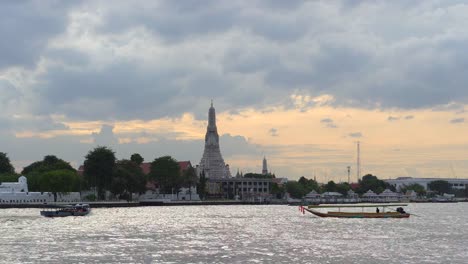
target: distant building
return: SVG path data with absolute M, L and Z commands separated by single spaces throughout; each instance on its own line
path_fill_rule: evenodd
M 383 180 L 386 182 L 391 185 L 395 187 L 397 191 L 399 191 L 406 186 L 409 186 L 413 184 L 418 184 L 424 187 L 425 190 L 428 190 L 428 184 L 431 182 L 441 180 L 447 181 L 450 185 L 452 189 L 464 190 L 468 184 L 468 179 L 445 178 L 420 178 L 404 177 L 400 177 L 396 179 L 391 179 Z
M 263 175 L 267 175 L 268 173 L 267 162 L 266 157 L 264 157 L 262 167 L 262 173 Z
M 209 108 L 208 121 L 207 131 L 205 137 L 205 145 L 203 155 L 197 170 L 198 175 L 205 174 L 206 178 L 231 178 L 231 174 L 230 172 L 229 165 L 225 163 L 220 151 L 219 140 L 219 136 L 217 131 L 216 120 L 215 108 L 213 107 L 213 103 L 211 103 L 211 107 Z
M 0 204 L 40 204 L 45 203 L 54 202 L 54 197 L 53 193 L 49 192 L 29 192 L 28 189 L 27 179 L 25 176 L 21 176 L 18 178 L 18 182 L 4 182 L 0 183 Z M 71 192 L 67 194 L 57 194 L 57 202 L 81 202 L 80 192 Z
M 271 198 L 271 194 L 272 178 L 234 178 L 212 178 L 208 179 L 207 189 L 209 196 L 215 198 L 238 199 L 249 201 L 265 201 Z

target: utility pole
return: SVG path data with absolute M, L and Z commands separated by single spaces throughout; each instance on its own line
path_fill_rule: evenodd
M 360 162 L 361 164 L 360 157 L 360 141 L 357 141 L 357 181 L 359 182 L 360 177 L 361 173 Z
M 348 180 L 348 184 L 352 183 L 350 181 L 350 172 L 351 166 L 347 166 Z

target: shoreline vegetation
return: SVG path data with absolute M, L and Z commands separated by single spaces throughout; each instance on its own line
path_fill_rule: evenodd
M 276 202 L 258 202 L 246 201 L 224 200 L 213 200 L 209 201 L 173 201 L 169 202 L 159 201 L 138 201 L 134 202 L 120 201 L 114 201 L 87 202 L 91 208 L 123 208 L 138 207 L 161 206 L 206 206 L 229 205 L 284 205 L 288 206 L 305 205 L 302 203 L 291 203 L 278 201 Z M 69 203 L 51 203 L 47 204 L 0 204 L 0 209 L 5 209 L 14 208 L 18 209 L 27 208 L 50 208 L 71 204 Z M 447 202 L 433 201 L 429 200 L 423 201 L 412 201 L 406 203 L 447 203 L 468 202 L 468 199 L 458 199 L 458 200 Z M 329 204 L 336 204 L 334 203 L 326 203 Z M 365 201 L 360 203 L 366 203 Z M 380 202 L 383 204 L 386 202 Z

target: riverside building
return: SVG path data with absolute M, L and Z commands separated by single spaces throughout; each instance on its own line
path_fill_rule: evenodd
M 21 176 L 18 178 L 18 182 L 4 182 L 0 183 L 0 204 L 38 204 L 54 202 L 54 197 L 53 193 L 49 192 L 29 192 L 28 189 L 27 179 L 25 176 Z M 66 194 L 57 193 L 57 202 L 77 202 L 81 201 L 80 194 L 79 192 L 71 192 Z

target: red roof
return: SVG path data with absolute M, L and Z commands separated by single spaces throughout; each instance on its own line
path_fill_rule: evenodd
M 180 167 L 180 171 L 182 172 L 186 170 L 190 167 L 192 167 L 191 162 L 189 161 L 179 161 L 178 163 Z M 142 169 L 144 174 L 146 175 L 150 173 L 151 169 L 151 163 L 149 162 L 144 163 L 140 164 L 140 166 Z

